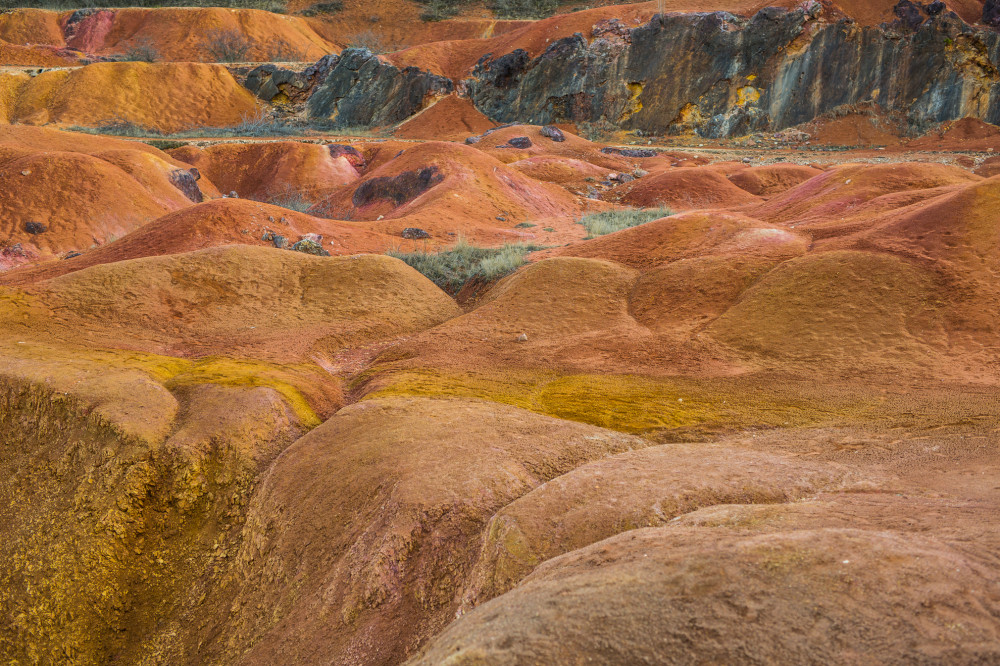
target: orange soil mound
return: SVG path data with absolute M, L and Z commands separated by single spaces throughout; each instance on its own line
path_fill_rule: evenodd
M 380 255 L 341 257 L 316 257 L 297 252 L 261 247 L 229 246 L 182 254 L 143 258 L 98 265 L 26 287 L 26 292 L 60 314 L 58 320 L 40 318 L 38 323 L 66 341 L 85 340 L 90 345 L 182 356 L 220 354 L 262 358 L 278 362 L 291 362 L 331 355 L 347 345 L 361 345 L 382 338 L 426 328 L 461 313 L 454 301 L 423 276 L 399 260 Z
M 809 245 L 808 236 L 787 230 L 775 228 L 763 222 L 737 214 L 720 211 L 696 211 L 671 216 L 593 239 L 537 254 L 534 256 L 572 256 L 602 259 L 641 269 L 651 268 L 668 262 L 708 255 L 731 254 L 745 258 L 758 257 L 773 259 L 784 259 L 797 256 L 805 252 Z
M 437 331 L 441 333 L 458 332 L 469 340 L 479 340 L 485 337 L 514 340 L 522 333 L 527 333 L 529 341 L 568 344 L 570 338 L 599 331 L 607 332 L 617 328 L 637 328 L 628 311 L 628 295 L 637 276 L 632 269 L 611 262 L 573 257 L 558 257 L 531 264 L 494 287 L 474 311 L 444 324 Z
M 463 141 L 466 137 L 479 134 L 497 125 L 476 109 L 470 100 L 453 94 L 439 100 L 415 116 L 404 122 L 394 131 L 394 135 L 406 139 L 444 140 Z
M 1000 174 L 1000 156 L 995 157 L 990 157 L 984 160 L 974 171 L 975 174 L 985 178 L 989 178 Z
M 61 47 L 66 45 L 60 21 L 60 14 L 52 11 L 22 8 L 5 11 L 0 16 L 0 40 L 17 45 L 48 45 Z
M 669 654 L 680 663 L 778 663 L 921 662 L 933 655 L 945 662 L 971 664 L 998 659 L 997 598 L 1000 590 L 991 567 L 949 540 L 889 531 L 843 528 L 782 531 L 774 525 L 764 534 L 747 534 L 749 515 L 740 523 L 738 528 L 720 521 L 696 528 L 662 527 L 633 530 L 544 562 L 515 589 L 459 618 L 426 647 L 414 666 L 445 663 L 576 663 L 596 658 L 603 663 L 652 663 Z M 956 620 L 971 634 L 968 640 L 956 640 L 939 629 Z M 817 616 L 833 628 L 817 631 Z M 957 571 L 967 572 L 970 580 L 954 578 Z M 935 601 L 927 607 L 926 600 L 931 589 Z M 861 598 L 853 591 L 860 588 L 869 591 Z
M 707 506 L 788 503 L 828 490 L 865 486 L 853 474 L 828 464 L 731 447 L 700 443 L 696 445 L 673 444 L 649 447 L 612 456 L 579 467 L 508 504 L 490 520 L 481 557 L 471 575 L 462 598 L 464 612 L 512 589 L 538 565 L 554 557 L 617 535 L 625 524 L 631 529 L 666 526 L 675 518 Z
M 213 8 L 189 8 L 127 9 L 114 10 L 110 28 L 102 42 L 83 49 L 104 53 L 119 53 L 136 44 L 149 43 L 158 51 L 163 59 L 179 61 L 203 60 L 208 62 L 213 59 L 207 48 L 215 31 L 238 33 L 251 45 L 246 56 L 247 61 L 278 60 L 312 61 L 337 50 L 336 45 L 322 38 L 303 18 L 250 9 Z
M 351 405 L 292 445 L 272 468 L 260 490 L 235 559 L 234 575 L 205 601 L 220 611 L 209 614 L 199 655 L 223 655 L 236 650 L 254 662 L 324 663 L 343 659 L 366 664 L 399 664 L 418 645 L 453 620 L 461 587 L 477 551 L 488 519 L 505 504 L 582 463 L 648 444 L 643 440 L 506 406 L 477 401 L 397 398 L 368 400 Z M 264 602 L 272 609 L 266 617 L 253 609 Z M 235 620 L 227 623 L 224 608 L 234 608 Z M 329 548 L 302 548 L 309 542 L 329 544 Z M 328 614 L 344 619 L 330 624 Z
M 37 125 L 52 123 L 71 125 L 95 126 L 114 121 L 122 121 L 169 132 L 195 127 L 232 125 L 257 112 L 258 104 L 252 94 L 240 85 L 223 66 L 192 63 L 174 63 L 154 64 L 129 62 L 125 63 L 97 63 L 73 70 L 50 70 L 31 78 L 21 74 L 0 74 L 0 94 L 5 103 L 2 112 L 4 122 Z
M 175 166 L 187 168 L 186 164 L 172 157 L 167 153 L 141 141 L 94 135 L 83 133 L 62 131 L 50 128 L 24 125 L 0 125 L 0 144 L 41 152 L 50 151 L 78 152 L 92 155 L 106 151 L 119 150 L 132 150 L 148 153 Z
M 974 118 L 964 118 L 957 121 L 942 125 L 937 131 L 933 131 L 917 139 L 907 142 L 905 146 L 907 150 L 1000 150 L 1000 128 Z
M 178 169 L 152 153 L 121 148 L 91 155 L 69 152 L 37 152 L 4 144 L 0 149 L 0 213 L 0 233 L 9 244 L 17 243 L 36 248 L 46 254 L 85 249 L 125 234 L 171 211 L 191 205 L 193 201 L 171 182 L 170 174 Z
M 197 168 L 225 193 L 236 192 L 239 197 L 267 201 L 279 201 L 299 198 L 310 202 L 335 188 L 356 181 L 360 176 L 345 156 L 333 157 L 327 146 L 293 141 L 252 143 L 221 143 L 202 148 L 191 145 L 169 151 L 173 157 Z
M 962 375 L 966 366 L 948 358 L 948 354 L 963 351 L 965 328 L 951 318 L 947 291 L 932 268 L 888 254 L 865 251 L 835 251 L 814 253 L 781 264 L 743 293 L 739 301 L 708 327 L 709 334 L 721 342 L 755 355 L 763 363 L 789 367 L 820 363 L 834 363 L 843 371 L 859 368 L 893 371 L 924 378 Z
M 743 169 L 729 176 L 729 180 L 739 187 L 756 196 L 767 196 L 783 192 L 823 172 L 819 169 L 796 164 L 773 164 Z
M 18 45 L 37 45 L 66 46 L 89 54 L 102 55 L 121 54 L 134 45 L 146 45 L 155 49 L 160 59 L 170 61 L 212 61 L 206 47 L 215 32 L 234 32 L 249 43 L 247 61 L 282 59 L 301 61 L 313 61 L 336 49 L 336 45 L 319 36 L 303 18 L 252 9 L 163 7 L 154 9 L 138 8 L 102 9 L 78 21 L 70 29 L 70 38 L 66 38 L 64 33 L 71 12 L 25 9 L 0 16 L 0 39 Z
M 559 186 L 533 180 L 474 148 L 456 143 L 429 142 L 421 144 L 412 144 L 399 156 L 366 174 L 360 183 L 346 187 L 315 205 L 309 212 L 337 219 L 371 220 L 371 228 L 396 236 L 406 227 L 421 227 L 438 239 L 462 233 L 470 238 L 493 242 L 512 236 L 515 223 L 559 217 L 572 227 L 572 218 L 583 209 L 585 204 Z
M 47 46 L 30 46 L 14 45 L 0 41 L 0 62 L 7 66 L 40 67 L 58 67 L 78 64 L 79 60 L 75 53 L 59 52 L 56 48 Z
M 925 202 L 919 203 L 872 220 L 867 228 L 857 233 L 821 243 L 823 248 L 853 248 L 890 253 L 916 262 L 926 269 L 932 269 L 943 279 L 948 291 L 945 301 L 950 312 L 946 329 L 955 345 L 962 339 L 970 350 L 983 351 L 996 347 L 1000 325 L 1000 290 L 996 283 L 996 276 L 1000 271 L 1000 244 L 996 212 L 1000 206 L 1000 176 L 962 187 Z
M 886 119 L 881 113 L 874 114 L 854 113 L 838 118 L 818 118 L 799 127 L 809 134 L 810 144 L 845 146 L 896 146 L 902 143 L 902 137 L 906 128 L 897 122 Z
M 291 245 L 306 234 L 321 234 L 323 247 L 333 255 L 355 254 L 361 252 L 381 253 L 399 241 L 348 223 L 317 218 L 283 208 L 242 199 L 217 199 L 169 213 L 113 242 L 84 252 L 81 256 L 19 269 L 0 274 L 0 283 L 17 285 L 32 283 L 92 266 L 130 259 L 180 253 L 224 245 L 254 245 L 273 248 L 273 242 L 262 240 L 266 232 L 283 235 Z
M 454 40 L 481 39 L 504 34 L 533 23 L 527 20 L 496 20 L 480 6 L 465 6 L 459 15 L 451 19 L 440 21 L 424 21 L 420 17 L 427 9 L 425 4 L 408 0 L 345 0 L 343 9 L 333 14 L 321 14 L 305 19 L 315 31 L 329 41 L 343 46 L 373 39 L 388 53 L 415 45 Z M 316 0 L 290 0 L 289 7 L 299 11 L 315 4 Z
M 562 157 L 535 156 L 513 162 L 508 164 L 509 167 L 537 180 L 582 188 L 586 188 L 588 178 L 594 180 L 603 180 L 616 171 L 604 168 L 582 160 Z
M 568 131 L 563 130 L 565 141 L 557 142 L 540 134 L 542 127 L 533 125 L 513 125 L 489 133 L 474 145 L 478 149 L 505 163 L 510 163 L 537 156 L 572 158 L 584 161 L 606 169 L 631 172 L 638 163 L 643 163 L 647 160 L 626 158 L 616 154 L 601 153 L 601 145 L 582 138 Z M 508 145 L 509 140 L 516 137 L 527 137 L 533 144 L 528 148 L 515 148 Z
M 499 55 L 523 48 L 532 56 L 537 56 L 554 40 L 580 32 L 588 39 L 593 36 L 593 26 L 602 20 L 619 19 L 628 27 L 634 27 L 647 22 L 659 11 L 672 12 L 700 12 L 724 10 L 745 15 L 749 15 L 766 6 L 795 6 L 792 0 L 765 2 L 758 0 L 727 0 L 721 3 L 713 0 L 667 0 L 663 3 L 651 2 L 605 6 L 581 11 L 559 14 L 549 18 L 533 22 L 502 35 L 487 39 L 469 39 L 425 44 L 387 55 L 387 59 L 397 66 L 415 66 L 455 79 L 463 79 L 484 53 Z
M 734 184 L 717 168 L 707 167 L 678 168 L 652 174 L 627 184 L 615 190 L 615 196 L 620 202 L 637 207 L 667 206 L 675 210 L 687 210 L 703 208 L 718 208 L 739 206 L 760 201 L 757 197 Z
M 904 162 L 891 164 L 852 164 L 835 167 L 787 191 L 752 209 L 751 215 L 772 222 L 793 222 L 814 221 L 820 223 L 835 222 L 858 212 L 859 208 L 884 196 L 898 193 L 903 196 L 903 201 L 891 200 L 896 207 L 912 203 L 912 197 L 921 191 L 976 182 L 980 178 L 958 167 L 933 163 Z

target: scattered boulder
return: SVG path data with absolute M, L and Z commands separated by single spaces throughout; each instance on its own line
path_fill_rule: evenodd
M 983 6 L 982 19 L 982 23 L 994 27 L 1000 27 L 1000 0 L 986 0 Z
M 278 234 L 272 234 L 272 241 L 275 248 L 280 249 L 287 249 L 289 246 L 286 237 Z
M 62 259 L 69 259 L 80 256 L 83 254 L 77 251 L 70 251 L 63 256 Z
M 465 143 L 468 145 L 473 145 L 479 142 L 483 137 L 476 135 L 474 136 L 470 136 L 465 139 Z
M 47 225 L 37 222 L 30 221 L 24 224 L 24 230 L 28 233 L 34 235 L 42 234 L 48 230 Z
M 940 0 L 936 0 L 925 6 L 924 7 L 924 11 L 930 16 L 937 16 L 947 8 L 946 4 Z
M 379 201 L 391 201 L 397 206 L 411 200 L 442 181 L 445 177 L 436 166 L 432 166 L 412 171 L 404 171 L 393 177 L 381 177 L 373 178 L 361 184 L 355 191 L 352 197 L 353 206 L 360 207 Z
M 893 8 L 894 13 L 902 23 L 902 24 L 913 31 L 923 23 L 923 17 L 919 7 L 910 0 L 899 0 Z
M 402 238 L 412 240 L 423 239 L 427 239 L 431 237 L 429 233 L 422 229 L 413 227 L 404 228 L 401 234 Z
M 182 169 L 174 169 L 169 174 L 169 181 L 190 200 L 195 203 L 200 203 L 204 201 L 204 196 L 196 182 L 200 177 L 200 173 L 195 169 L 190 170 Z M 197 178 L 192 171 L 198 174 Z
M 291 249 L 295 251 L 318 256 L 330 256 L 329 252 L 322 248 L 321 244 L 311 239 L 304 239 L 297 242 L 291 246 Z
M 601 152 L 607 154 L 617 154 L 625 157 L 638 158 L 656 157 L 658 153 L 654 150 L 650 149 L 629 149 L 617 148 L 608 146 L 601 149 Z
M 526 149 L 531 147 L 532 143 L 529 137 L 523 136 L 510 138 L 504 147 L 508 147 L 520 149 Z
M 565 136 L 561 130 L 554 126 L 550 125 L 545 125 L 540 131 L 541 135 L 550 139 L 555 142 L 565 142 Z
M 350 164 L 356 168 L 364 168 L 367 164 L 366 160 L 361 152 L 352 146 L 343 144 L 330 144 L 328 148 L 330 155 L 334 158 L 341 157 L 345 157 Z

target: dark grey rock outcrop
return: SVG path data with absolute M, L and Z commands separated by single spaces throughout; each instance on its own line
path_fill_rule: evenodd
M 784 129 L 845 106 L 872 103 L 901 114 L 916 128 L 969 115 L 994 123 L 1000 121 L 1000 76 L 997 68 L 1000 36 L 992 30 L 971 28 L 950 11 L 916 13 L 908 2 L 898 11 L 905 20 L 877 27 L 863 27 L 845 19 L 833 23 L 816 20 L 817 10 L 765 8 L 748 20 L 724 12 L 657 16 L 650 23 L 623 33 L 620 29 L 588 42 L 579 34 L 553 42 L 537 59 L 521 50 L 481 60 L 466 84 L 475 106 L 495 121 L 541 124 L 572 122 L 604 123 L 645 133 L 696 132 L 704 136 L 719 137 Z
M 312 93 L 307 102 L 307 113 L 310 118 L 331 120 L 338 126 L 372 127 L 393 125 L 406 119 L 424 108 L 433 97 L 450 93 L 455 89 L 450 79 L 432 74 L 414 67 L 398 68 L 382 61 L 366 49 L 345 49 L 339 59 Z

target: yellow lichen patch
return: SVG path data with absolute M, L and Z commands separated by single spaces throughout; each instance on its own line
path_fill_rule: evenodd
M 687 378 L 652 378 L 633 375 L 558 375 L 549 371 L 517 370 L 494 376 L 448 373 L 431 369 L 411 369 L 378 376 L 374 369 L 362 379 L 370 381 L 371 392 L 363 399 L 402 395 L 415 396 L 477 398 L 519 407 L 547 415 L 597 425 L 622 432 L 651 435 L 671 433 L 672 437 L 698 436 L 704 433 L 751 427 L 798 427 L 834 424 L 882 415 L 886 405 L 873 396 L 854 393 L 829 395 L 816 391 L 812 395 L 791 384 L 779 390 L 764 380 L 757 381 L 742 379 L 694 380 Z
M 557 379 L 543 385 L 535 397 L 545 414 L 633 433 L 671 429 L 717 421 L 723 416 L 711 402 L 694 397 L 670 383 L 633 376 L 605 375 L 576 375 Z
M 308 363 L 284 365 L 259 361 L 214 357 L 187 359 L 128 350 L 88 349 L 67 345 L 39 344 L 34 341 L 8 340 L 0 342 L 0 354 L 12 362 L 22 360 L 57 366 L 68 375 L 75 370 L 92 374 L 104 368 L 110 371 L 139 371 L 168 390 L 204 384 L 272 388 L 282 396 L 304 427 L 314 427 L 342 405 L 339 383 L 319 367 Z M 0 322 L 10 299 L 0 298 Z
M 640 97 L 643 90 L 643 84 L 640 82 L 630 82 L 626 84 L 629 91 L 629 99 L 626 101 L 624 109 L 619 119 L 620 122 L 639 112 L 643 107 Z
M 304 426 L 313 428 L 322 421 L 296 384 L 302 384 L 304 366 L 291 366 L 287 367 L 256 361 L 250 361 L 222 358 L 207 358 L 191 362 L 164 383 L 168 389 L 203 384 L 217 384 L 227 386 L 266 387 L 274 389 L 281 394 Z
M 677 116 L 671 124 L 675 126 L 694 128 L 702 123 L 704 119 L 699 106 L 693 103 L 688 103 L 679 111 Z
M 760 90 L 752 86 L 747 85 L 739 88 L 737 91 L 737 106 L 744 107 L 757 102 L 760 98 L 761 94 Z

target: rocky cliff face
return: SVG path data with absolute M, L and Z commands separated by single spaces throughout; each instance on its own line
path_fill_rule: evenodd
M 969 26 L 953 13 L 931 5 L 921 6 L 902 0 L 895 10 L 900 19 L 877 27 L 862 27 L 847 19 L 826 21 L 817 2 L 792 10 L 768 8 L 747 19 L 724 12 L 659 15 L 646 25 L 630 29 L 616 20 L 596 25 L 590 42 L 579 33 L 554 42 L 535 59 L 523 50 L 482 57 L 469 78 L 460 84 L 414 67 L 396 68 L 363 49 L 346 49 L 340 57 L 330 55 L 301 73 L 266 65 L 249 73 L 245 86 L 276 106 L 299 103 L 308 118 L 332 120 L 338 126 L 393 126 L 425 108 L 433 99 L 458 89 L 469 96 L 477 108 L 494 121 L 545 124 L 562 122 L 597 123 L 655 134 L 695 133 L 707 137 L 725 137 L 788 128 L 835 110 L 861 104 L 876 104 L 888 112 L 903 115 L 913 129 L 968 116 L 1000 124 L 1000 32 Z
M 624 128 L 656 133 L 696 132 L 704 136 L 720 137 L 787 128 L 842 106 L 870 102 L 905 114 L 912 125 L 920 126 L 970 115 L 991 122 L 1000 121 L 997 32 L 972 28 L 951 12 L 875 27 L 861 27 L 846 19 L 832 23 L 819 21 L 815 10 L 767 8 L 748 20 L 724 12 L 659 16 L 645 26 L 629 30 L 620 25 L 606 26 L 590 44 L 579 34 L 555 42 L 540 56 L 531 60 L 523 50 L 481 60 L 467 84 L 475 105 L 490 117 L 501 122 L 606 122 Z
M 322 82 L 315 89 L 307 102 L 307 113 L 310 118 L 332 119 L 339 126 L 381 126 L 399 123 L 423 108 L 429 98 L 449 93 L 455 88 L 451 80 L 411 67 L 401 69 L 381 61 L 368 50 L 351 48 L 345 50 Z

